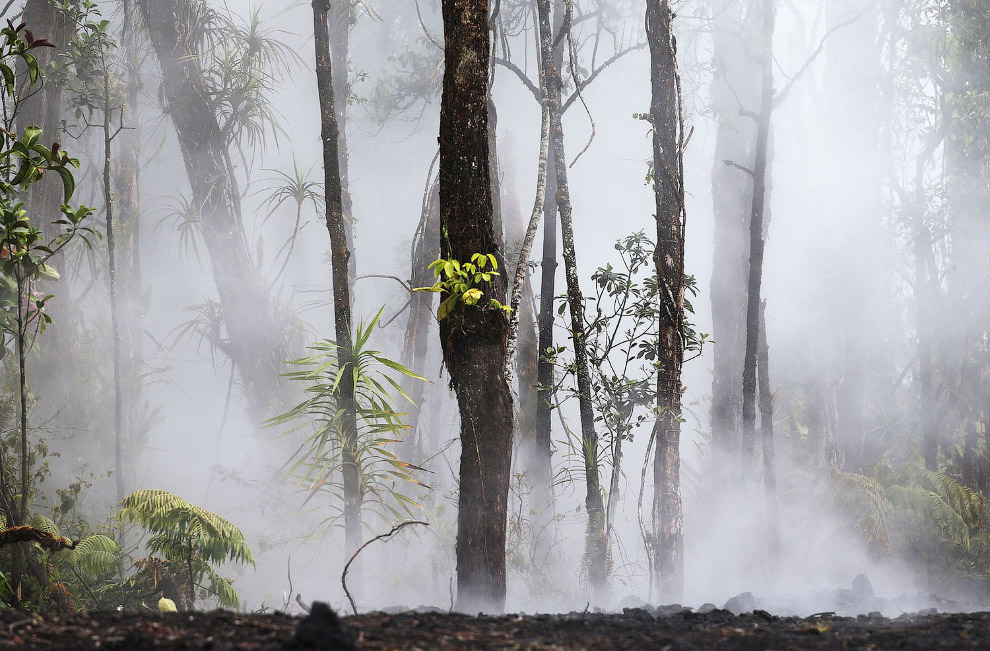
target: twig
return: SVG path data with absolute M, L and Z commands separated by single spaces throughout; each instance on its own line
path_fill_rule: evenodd
M 287 560 L 287 574 L 289 586 L 288 594 L 287 595 L 285 605 L 283 609 L 284 612 L 288 612 L 288 608 L 291 601 L 292 596 L 293 592 L 293 587 L 291 575 L 291 556 L 289 556 Z
M 823 51 L 827 40 L 834 32 L 855 22 L 861 18 L 864 12 L 859 12 L 852 17 L 834 26 L 825 33 L 816 49 L 798 70 L 780 92 L 773 99 L 773 108 L 776 109 L 786 98 L 788 94 L 803 74 L 814 62 Z
M 745 173 L 751 177 L 753 176 L 753 172 L 751 169 L 737 163 L 731 160 L 723 159 L 722 163 L 729 167 L 737 169 Z
M 309 614 L 311 610 L 310 606 L 306 605 L 302 600 L 301 595 L 297 593 L 295 597 L 296 602 L 305 613 Z
M 381 274 L 366 274 L 355 277 L 355 281 L 363 279 L 375 278 L 388 279 L 394 280 L 403 286 L 408 291 L 413 291 L 413 288 L 405 281 L 393 275 Z
M 350 566 L 363 549 L 375 541 L 389 538 L 407 525 L 418 524 L 429 526 L 427 522 L 415 520 L 410 520 L 401 522 L 393 527 L 389 532 L 379 535 L 363 543 L 354 553 L 345 565 L 341 577 L 341 581 L 343 589 L 349 601 L 354 615 L 358 614 L 354 600 L 346 585 L 346 576 Z
M 502 66 L 515 74 L 524 85 L 533 95 L 537 101 L 543 102 L 543 93 L 516 64 L 509 60 L 497 56 L 493 58 L 494 63 Z
M 647 44 L 645 41 L 637 44 L 620 51 L 604 62 L 590 73 L 588 77 L 582 80 L 580 84 L 576 86 L 576 90 L 565 100 L 561 108 L 561 114 L 566 113 L 567 109 L 579 98 L 580 94 L 596 77 L 608 67 L 623 57 L 632 52 L 645 48 Z

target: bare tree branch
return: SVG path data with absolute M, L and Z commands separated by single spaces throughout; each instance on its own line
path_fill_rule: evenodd
M 634 51 L 642 49 L 646 47 L 646 43 L 642 42 L 618 52 L 592 71 L 592 73 L 578 85 L 574 93 L 572 93 L 564 103 L 561 110 L 563 114 L 569 107 L 578 98 L 580 93 L 605 69 L 626 55 Z
M 834 26 L 824 34 L 817 48 L 792 77 L 780 92 L 776 96 L 773 102 L 772 109 L 776 109 L 785 99 L 796 83 L 815 61 L 824 50 L 828 38 L 837 31 L 842 28 L 852 24 L 863 16 L 863 12 L 859 12 L 850 18 Z
M 512 62 L 496 55 L 493 59 L 495 63 L 504 67 L 513 72 L 533 95 L 538 102 L 542 102 L 543 98 L 543 94 L 540 90 L 528 77 L 525 72 Z
M 389 538 L 406 526 L 414 524 L 420 524 L 426 526 L 430 526 L 427 522 L 415 520 L 410 520 L 401 522 L 393 527 L 389 532 L 379 535 L 365 542 L 355 551 L 346 564 L 343 570 L 341 577 L 342 586 L 352 608 L 353 614 L 358 615 L 357 610 L 353 598 L 346 585 L 346 576 L 350 566 L 363 549 L 375 541 Z

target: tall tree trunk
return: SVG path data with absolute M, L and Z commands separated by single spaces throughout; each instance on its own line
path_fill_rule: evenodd
M 550 99 L 551 134 L 555 164 L 557 209 L 560 221 L 571 334 L 574 347 L 574 360 L 579 406 L 586 487 L 585 504 L 588 520 L 586 534 L 586 554 L 589 566 L 589 576 L 594 600 L 603 601 L 608 587 L 607 544 L 603 498 L 600 482 L 599 444 L 591 392 L 591 380 L 588 365 L 583 298 L 578 277 L 572 215 L 572 205 L 570 201 L 560 103 L 562 79 L 560 69 L 555 68 L 547 76 L 547 86 Z M 569 24 L 562 27 L 569 30 Z
M 646 32 L 651 55 L 652 98 L 650 112 L 653 135 L 654 188 L 656 202 L 657 244 L 654 255 L 659 282 L 660 311 L 658 361 L 659 365 L 657 406 L 661 410 L 654 429 L 656 444 L 654 463 L 654 510 L 657 583 L 661 599 L 668 602 L 681 601 L 683 593 L 683 537 L 680 468 L 681 371 L 683 363 L 684 311 L 684 238 L 685 216 L 683 158 L 683 133 L 679 76 L 676 57 L 676 41 L 672 27 L 673 13 L 668 0 L 646 0 Z
M 751 208 L 752 178 L 729 162 L 745 167 L 752 158 L 756 127 L 751 119 L 740 114 L 742 106 L 751 109 L 758 103 L 759 71 L 748 45 L 755 40 L 744 22 L 742 3 L 738 0 L 714 0 L 711 8 L 714 44 L 714 74 L 711 89 L 712 104 L 717 127 L 715 158 L 712 173 L 712 195 L 715 224 L 711 294 L 713 341 L 712 432 L 713 457 L 717 463 L 716 473 L 725 471 L 724 466 L 730 453 L 739 450 L 742 400 L 739 379 L 742 372 L 746 333 L 745 329 L 747 261 L 748 244 L 746 235 Z
M 779 546 L 779 524 L 777 519 L 778 505 L 775 455 L 773 395 L 770 386 L 769 348 L 767 339 L 765 313 L 766 300 L 761 301 L 759 317 L 760 325 L 758 360 L 759 407 L 760 408 L 761 444 L 763 467 L 763 482 L 766 506 L 766 528 L 768 539 L 768 557 L 772 562 L 776 557 Z
M 468 613 L 480 609 L 503 610 L 505 597 L 505 547 L 513 420 L 511 395 L 505 373 L 505 340 L 509 323 L 501 310 L 486 309 L 489 299 L 506 301 L 505 276 L 495 277 L 476 307 L 461 305 L 440 322 L 441 342 L 445 361 L 458 402 L 461 424 L 461 450 L 458 525 L 456 548 L 458 589 L 457 608 Z M 440 126 L 440 176 L 441 258 L 466 261 L 475 253 L 500 254 L 502 234 L 495 229 L 489 163 L 488 113 L 490 44 L 487 0 L 442 0 L 445 58 Z
M 345 217 L 338 149 L 339 128 L 337 120 L 327 21 L 329 8 L 327 0 L 313 0 L 315 59 L 321 121 L 321 135 L 324 172 L 326 219 L 331 248 L 332 278 L 334 317 L 338 367 L 342 370 L 338 387 L 338 408 L 341 413 L 340 425 L 345 537 L 345 559 L 354 554 L 361 543 L 361 507 L 362 499 L 360 473 L 358 462 L 358 438 L 355 396 L 355 374 L 351 333 L 351 305 L 348 263 L 350 256 L 345 233 Z
M 933 317 L 935 294 L 929 260 L 932 255 L 931 246 L 931 236 L 924 219 L 924 190 L 920 187 L 916 189 L 918 197 L 913 226 L 914 252 L 914 280 L 917 342 L 919 407 L 921 426 L 923 459 L 926 468 L 931 471 L 937 471 L 937 445 L 934 390 L 933 383 L 934 369 L 931 321 Z M 923 183 L 923 178 L 920 170 L 915 183 Z M 925 163 L 918 161 L 919 170 L 923 169 Z
M 826 313 L 833 316 L 823 327 L 838 337 L 836 355 L 841 371 L 837 397 L 839 443 L 849 470 L 859 472 L 878 459 L 864 457 L 868 432 L 868 401 L 877 394 L 870 377 L 883 345 L 875 319 L 878 292 L 874 267 L 880 237 L 882 180 L 879 156 L 879 121 L 880 51 L 878 43 L 877 3 L 872 0 L 829 0 L 826 4 L 826 28 L 830 30 L 825 55 L 825 154 L 827 177 L 823 217 L 833 224 L 840 235 L 831 245 L 835 263 L 822 295 Z
M 161 68 L 163 94 L 167 112 L 176 130 L 195 204 L 198 208 L 229 341 L 226 351 L 238 369 L 254 423 L 260 424 L 281 401 L 282 386 L 278 379 L 282 361 L 286 358 L 283 332 L 252 260 L 241 218 L 240 203 L 233 171 L 228 165 L 227 145 L 224 141 L 200 65 L 198 44 L 186 31 L 196 12 L 187 0 L 139 0 L 139 5 Z
M 125 333 L 121 327 L 117 275 L 116 244 L 114 222 L 114 206 L 112 188 L 112 136 L 111 125 L 112 109 L 110 87 L 110 74 L 104 54 L 102 60 L 103 83 L 102 98 L 103 171 L 101 176 L 106 226 L 112 347 L 113 405 L 113 419 L 115 450 L 115 458 L 114 471 L 117 502 L 123 500 L 125 496 L 124 468 L 125 432 L 123 421 L 124 412 L 121 375 L 122 359 L 122 340 Z
M 349 153 L 347 141 L 347 108 L 350 95 L 349 78 L 349 30 L 356 20 L 357 0 L 324 0 L 328 7 L 328 24 L 329 48 L 331 59 L 333 94 L 336 99 L 334 106 L 334 113 L 338 131 L 338 157 L 342 195 L 342 207 L 344 218 L 344 230 L 348 251 L 354 251 L 354 221 L 352 196 L 350 190 L 349 163 Z M 352 292 L 356 271 L 356 257 L 352 255 L 348 260 L 348 276 Z
M 552 475 L 551 456 L 554 367 L 545 352 L 554 347 L 553 329 L 556 270 L 558 266 L 558 225 L 557 206 L 556 141 L 552 136 L 549 141 L 547 177 L 543 208 L 543 239 L 541 271 L 540 302 L 538 320 L 538 364 L 537 377 L 539 388 L 535 420 L 536 427 L 535 458 L 533 462 L 533 472 L 546 479 L 548 490 Z M 561 34 L 564 14 L 561 1 L 554 2 L 553 23 L 553 35 Z M 560 71 L 563 66 L 563 43 L 561 39 L 553 50 L 552 70 Z M 550 96 L 547 88 L 548 102 L 560 102 L 560 95 Z M 534 475 L 534 481 L 543 481 Z
M 949 124 L 945 146 L 945 189 L 952 262 L 946 270 L 948 310 L 953 316 L 950 335 L 952 339 L 945 353 L 953 367 L 961 371 L 948 394 L 956 399 L 961 420 L 978 422 L 986 418 L 979 406 L 984 404 L 990 362 L 983 345 L 990 337 L 990 224 L 986 218 L 986 206 L 990 205 L 990 135 L 986 127 L 986 116 L 990 108 L 990 21 L 987 17 L 986 3 L 978 0 L 948 0 L 947 21 L 952 43 L 946 83 L 955 108 L 945 119 Z M 946 429 L 957 426 L 951 422 Z
M 532 289 L 529 274 L 529 262 L 532 248 L 541 217 L 546 217 L 549 205 L 550 220 L 554 217 L 553 203 L 548 203 L 548 185 L 550 141 L 550 109 L 545 72 L 552 67 L 552 54 L 549 0 L 538 0 L 537 4 L 540 50 L 541 128 L 536 194 L 530 218 L 525 230 L 519 229 L 519 254 L 512 283 L 511 306 L 507 352 L 510 365 L 515 361 L 518 383 L 522 417 L 520 422 L 522 466 L 528 482 L 533 490 L 533 505 L 542 514 L 549 515 L 551 472 L 549 424 L 549 400 L 545 406 L 547 431 L 545 437 L 540 435 L 540 392 L 536 389 L 539 384 L 541 349 L 536 333 L 536 320 L 533 312 Z M 550 283 L 550 308 L 546 313 L 551 319 L 547 332 L 552 332 L 553 275 L 543 280 Z M 546 227 L 553 237 L 549 245 L 551 254 L 556 254 L 556 224 Z M 521 349 L 516 360 L 516 344 L 517 332 Z M 550 373 L 552 379 L 552 365 L 545 364 Z
M 24 6 L 23 19 L 37 38 L 46 38 L 53 44 L 52 48 L 37 48 L 32 50 L 42 70 L 52 63 L 59 54 L 65 51 L 75 34 L 75 24 L 56 6 L 55 0 L 27 0 Z M 63 88 L 49 79 L 43 79 L 40 86 L 36 86 L 25 92 L 19 108 L 18 122 L 23 125 L 36 125 L 42 129 L 43 139 L 47 142 L 61 141 L 63 110 Z M 60 208 L 64 199 L 61 183 L 37 183 L 31 187 L 29 204 L 32 214 L 39 216 L 46 240 L 54 239 L 59 233 L 53 222 L 61 218 Z
M 773 61 L 772 52 L 775 23 L 775 0 L 763 0 L 763 29 L 760 61 L 762 72 L 762 88 L 755 149 L 755 161 L 752 169 L 753 179 L 753 193 L 750 223 L 750 256 L 748 278 L 748 292 L 746 318 L 746 342 L 742 378 L 743 408 L 743 435 L 742 444 L 743 476 L 748 477 L 751 471 L 755 444 L 757 369 L 757 352 L 759 336 L 759 315 L 763 266 L 764 246 L 763 223 L 767 190 L 769 135 L 773 106 Z
M 142 329 L 139 306 L 141 291 L 140 244 L 140 203 L 139 186 L 140 118 L 138 110 L 139 93 L 141 83 L 138 77 L 141 57 L 138 49 L 133 1 L 126 0 L 123 4 L 124 22 L 121 38 L 121 53 L 127 63 L 124 84 L 123 121 L 129 128 L 118 134 L 120 144 L 117 154 L 117 163 L 113 183 L 116 193 L 116 228 L 114 232 L 115 242 L 116 286 L 119 300 L 121 381 L 122 427 L 124 431 L 122 457 L 125 466 L 118 480 L 118 492 L 127 492 L 127 484 L 133 485 L 136 478 L 133 466 L 136 454 L 144 445 L 145 432 L 138 431 L 138 412 L 141 401 Z
M 434 281 L 433 272 L 427 267 L 435 260 L 439 246 L 440 230 L 439 185 L 434 182 L 427 190 L 423 205 L 421 219 L 412 242 L 410 283 L 413 288 L 431 286 Z M 426 363 L 429 345 L 428 337 L 434 320 L 433 308 L 435 295 L 431 292 L 412 292 L 409 299 L 409 316 L 406 326 L 401 360 L 402 364 L 417 374 L 427 378 Z M 425 382 L 408 378 L 403 381 L 403 387 L 411 401 L 410 414 L 405 423 L 409 428 L 403 451 L 405 459 L 418 461 L 424 442 L 420 440 L 420 429 L 419 424 L 425 392 Z

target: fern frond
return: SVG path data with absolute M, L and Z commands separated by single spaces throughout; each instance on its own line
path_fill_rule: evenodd
M 120 560 L 120 549 L 114 540 L 105 535 L 97 534 L 82 539 L 74 549 L 66 553 L 62 558 L 68 564 L 78 570 L 90 576 L 98 576 L 107 574 L 118 569 Z

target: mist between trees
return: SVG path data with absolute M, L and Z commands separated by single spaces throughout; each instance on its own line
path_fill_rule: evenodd
M 315 0 L 311 3 L 184 0 L 14 0 L 3 7 L 8 26 L 0 36 L 4 148 L 0 156 L 0 317 L 4 348 L 0 380 L 0 601 L 27 610 L 154 609 L 164 596 L 183 609 L 217 607 L 297 611 L 316 598 L 358 610 L 399 605 L 496 612 L 716 603 L 748 590 L 785 610 L 836 610 L 843 590 L 863 573 L 878 596 L 928 592 L 979 605 L 990 593 L 990 221 L 990 9 L 980 0 Z

